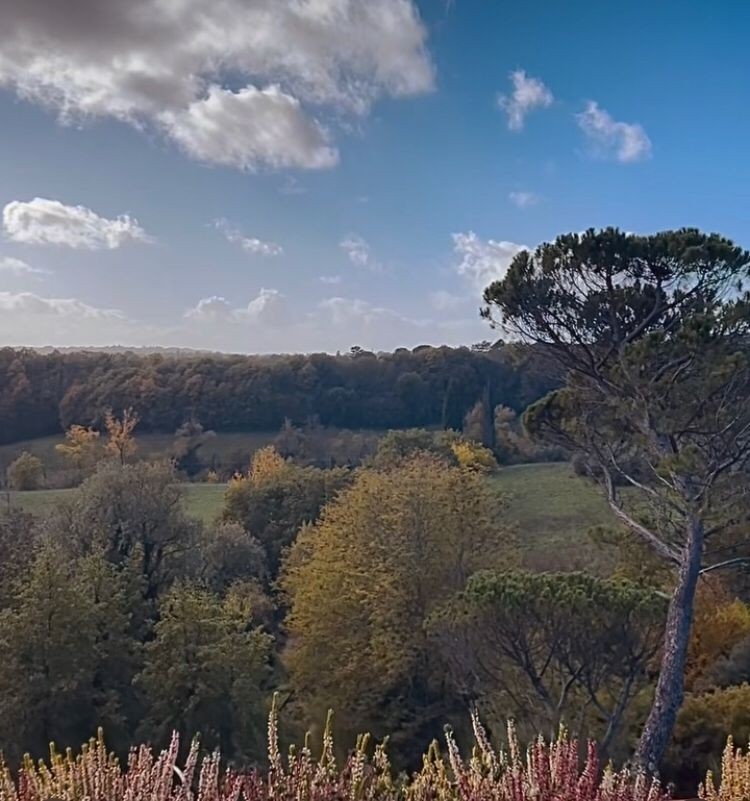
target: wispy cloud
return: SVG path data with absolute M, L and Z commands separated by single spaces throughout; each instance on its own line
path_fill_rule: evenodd
M 467 298 L 461 295 L 457 295 L 443 290 L 439 290 L 434 292 L 430 293 L 429 297 L 430 305 L 436 310 L 441 312 L 452 311 L 456 310 L 467 304 Z
M 509 193 L 509 200 L 520 209 L 524 209 L 538 204 L 541 200 L 540 196 L 533 192 L 529 191 L 513 191 Z
M 117 310 L 97 308 L 73 298 L 47 298 L 28 292 L 16 293 L 0 292 L 0 310 L 4 313 L 32 317 L 41 316 L 55 316 L 88 319 L 125 319 L 123 313 Z
M 245 251 L 253 254 L 265 256 L 280 256 L 283 252 L 283 247 L 276 243 L 269 241 L 264 241 L 255 237 L 249 237 L 245 236 L 237 229 L 231 226 L 225 218 L 214 220 L 214 227 L 221 232 L 230 243 L 237 244 Z
M 20 259 L 12 257 L 0 257 L 0 272 L 7 272 L 16 276 L 29 275 L 39 276 L 49 274 L 49 271 L 31 266 L 26 262 Z
M 541 80 L 527 75 L 524 70 L 519 69 L 509 74 L 513 85 L 513 91 L 510 96 L 502 94 L 498 96 L 498 104 L 508 115 L 508 128 L 513 131 L 519 131 L 523 129 L 526 117 L 530 112 L 537 108 L 544 108 L 550 106 L 554 99 L 553 94 Z
M 576 115 L 579 126 L 589 141 L 595 153 L 603 157 L 613 158 L 622 163 L 631 163 L 646 159 L 652 154 L 652 144 L 642 125 L 635 123 L 628 123 L 614 120 L 608 112 L 600 107 L 595 101 L 589 101 L 584 111 Z
M 366 268 L 372 270 L 376 270 L 380 269 L 380 265 L 375 259 L 372 254 L 370 245 L 365 239 L 356 234 L 349 234 L 339 243 L 339 247 L 344 250 L 351 262 L 357 266 Z

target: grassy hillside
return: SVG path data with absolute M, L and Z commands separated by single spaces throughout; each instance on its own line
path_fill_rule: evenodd
M 612 520 L 606 504 L 595 488 L 574 474 L 568 464 L 525 464 L 503 469 L 492 481 L 505 500 L 507 520 L 517 527 L 524 560 L 528 567 L 539 570 L 607 569 L 609 561 L 607 553 L 593 547 L 587 533 L 589 527 Z M 211 522 L 222 510 L 225 484 L 183 484 L 186 511 L 206 522 Z M 53 509 L 56 502 L 71 490 L 41 490 L 33 492 L 12 492 L 3 494 L 4 501 L 19 505 L 33 514 L 43 515 Z
M 503 469 L 493 481 L 507 502 L 507 518 L 517 524 L 519 539 L 527 566 L 536 570 L 607 570 L 609 563 L 608 554 L 593 546 L 587 532 L 592 526 L 612 522 L 612 517 L 605 501 L 594 486 L 575 474 L 568 464 L 548 463 L 515 466 Z
M 181 485 L 184 495 L 185 508 L 187 513 L 208 523 L 215 519 L 221 513 L 226 485 L 222 484 L 186 483 Z M 21 492 L 11 491 L 3 491 L 0 495 L 0 503 L 18 506 L 30 513 L 39 516 L 43 516 L 53 511 L 57 503 L 75 490 L 64 489 L 62 490 L 45 490 Z

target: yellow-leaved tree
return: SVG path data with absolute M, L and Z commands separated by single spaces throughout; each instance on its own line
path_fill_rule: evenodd
M 64 442 L 56 445 L 55 450 L 78 471 L 82 473 L 95 464 L 99 455 L 98 450 L 100 432 L 94 428 L 74 424 L 67 429 Z
M 120 418 L 116 417 L 111 409 L 105 413 L 105 426 L 109 437 L 105 447 L 108 453 L 117 458 L 121 464 L 125 464 L 127 458 L 135 453 L 137 446 L 133 433 L 140 419 L 138 414 L 131 408 L 126 408 Z
M 276 477 L 287 468 L 288 464 L 285 459 L 281 456 L 273 445 L 268 445 L 256 451 L 253 455 L 249 472 L 248 477 L 253 483 L 257 485 Z
M 405 763 L 436 735 L 451 713 L 466 714 L 465 702 L 451 695 L 439 657 L 430 645 L 425 623 L 436 607 L 465 586 L 468 577 L 481 567 L 510 567 L 517 561 L 514 533 L 502 523 L 502 503 L 488 482 L 475 472 L 450 465 L 434 457 L 423 454 L 386 469 L 361 471 L 352 486 L 325 507 L 320 521 L 302 529 L 287 559 L 282 584 L 291 607 L 287 622 L 290 640 L 287 656 L 292 685 L 303 702 L 306 719 L 313 719 L 326 705 L 335 708 L 341 729 L 369 730 L 377 736 L 391 734 Z

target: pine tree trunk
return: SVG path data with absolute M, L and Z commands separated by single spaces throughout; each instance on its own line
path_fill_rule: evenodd
M 638 763 L 649 775 L 657 773 L 664 754 L 670 742 L 675 721 L 683 699 L 684 687 L 684 673 L 692 622 L 695 596 L 702 560 L 704 534 L 702 521 L 695 519 L 690 522 L 676 584 L 669 604 L 659 676 L 651 709 L 640 739 L 636 757 Z

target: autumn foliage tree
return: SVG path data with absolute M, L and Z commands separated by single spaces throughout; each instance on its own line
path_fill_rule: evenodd
M 120 418 L 116 417 L 111 409 L 105 413 L 105 426 L 108 437 L 105 447 L 108 453 L 118 459 L 121 464 L 125 464 L 128 458 L 136 452 L 137 446 L 133 433 L 140 419 L 139 415 L 131 408 L 126 408 Z
M 566 385 L 529 409 L 525 425 L 541 440 L 587 455 L 593 478 L 600 484 L 615 516 L 673 570 L 673 583 L 655 697 L 640 740 L 637 759 L 648 771 L 656 770 L 668 744 L 681 701 L 698 575 L 727 561 L 710 557 L 712 543 L 731 527 L 747 505 L 750 450 L 750 296 L 742 289 L 749 272 L 750 255 L 727 239 L 688 228 L 642 237 L 608 229 L 567 235 L 516 256 L 504 278 L 485 289 L 486 314 L 513 335 L 535 344 L 568 371 Z
M 54 449 L 80 473 L 93 466 L 97 462 L 100 432 L 93 428 L 80 425 L 71 425 L 65 433 L 65 441 L 56 445 Z
M 277 576 L 283 553 L 291 545 L 302 525 L 316 521 L 324 505 L 336 495 L 338 491 L 350 482 L 350 472 L 344 469 L 325 470 L 313 467 L 301 467 L 285 461 L 272 446 L 260 450 L 255 454 L 248 474 L 235 477 L 230 483 L 225 498 L 224 520 L 238 523 L 260 543 L 265 552 L 271 578 Z
M 291 607 L 287 622 L 291 642 L 287 656 L 292 684 L 308 711 L 331 706 L 344 712 L 352 727 L 369 729 L 379 736 L 390 732 L 408 750 L 404 741 L 419 735 L 428 740 L 451 706 L 445 671 L 432 646 L 426 626 L 429 616 L 449 595 L 463 588 L 469 576 L 480 567 L 512 565 L 516 556 L 513 533 L 502 525 L 498 498 L 482 476 L 423 454 L 389 469 L 361 471 L 353 486 L 327 505 L 319 522 L 302 530 L 291 552 L 282 583 Z

